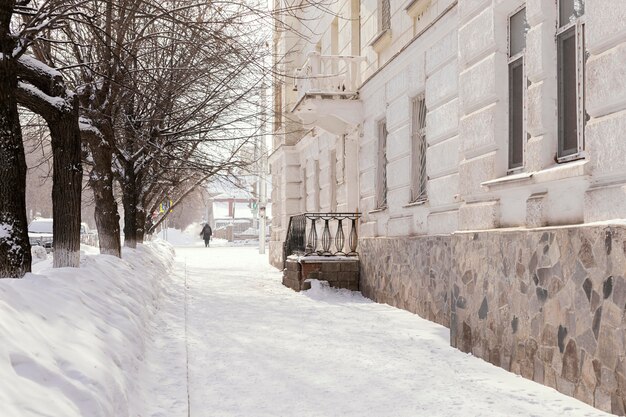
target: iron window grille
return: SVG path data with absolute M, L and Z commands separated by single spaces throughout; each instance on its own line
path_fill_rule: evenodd
M 385 120 L 378 122 L 378 155 L 377 178 L 376 195 L 377 209 L 383 209 L 387 207 L 387 157 L 386 152 L 387 136 L 388 134 Z
M 426 160 L 427 153 L 426 128 L 426 118 L 427 110 L 425 102 L 425 95 L 421 94 L 412 100 L 412 126 L 411 139 L 412 143 L 411 158 L 411 202 L 421 202 L 427 200 L 427 183 Z

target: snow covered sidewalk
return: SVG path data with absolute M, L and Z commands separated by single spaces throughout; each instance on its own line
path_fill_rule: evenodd
M 360 294 L 334 290 L 317 285 L 310 291 L 297 293 L 280 285 L 280 273 L 268 265 L 266 258 L 257 254 L 255 248 L 177 248 L 178 273 L 174 276 L 169 290 L 170 300 L 160 314 L 156 347 L 146 357 L 154 376 L 153 385 L 146 393 L 145 402 L 153 405 L 148 416 L 185 417 L 188 411 L 185 402 L 189 399 L 191 417 L 234 416 L 258 417 L 359 416 L 393 417 L 410 416 L 604 416 L 608 415 L 551 389 L 526 380 L 448 346 L 448 330 L 410 313 L 364 299 Z M 184 291 L 185 268 L 187 281 L 187 332 L 184 328 Z M 186 334 L 189 362 L 187 388 L 184 352 Z

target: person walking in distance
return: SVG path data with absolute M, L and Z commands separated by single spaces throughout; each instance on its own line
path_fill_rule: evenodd
M 205 243 L 205 247 L 209 247 L 209 243 L 212 235 L 212 230 L 208 223 L 205 223 L 200 234 L 203 238 Z

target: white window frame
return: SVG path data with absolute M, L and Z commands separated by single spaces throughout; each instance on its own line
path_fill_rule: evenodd
M 426 135 L 426 121 L 427 109 L 425 99 L 425 92 L 421 93 L 413 97 L 410 102 L 411 110 L 411 198 L 410 203 L 425 203 L 428 199 L 427 187 L 428 181 L 428 177 L 426 171 L 426 161 L 428 145 Z M 423 104 L 418 114 L 416 113 L 417 105 L 420 100 Z M 420 172 L 416 171 L 420 165 Z
M 575 28 L 576 56 L 576 69 L 577 89 L 576 93 L 577 105 L 577 151 L 571 154 L 561 156 L 562 148 L 562 141 L 560 129 L 560 108 L 557 108 L 557 162 L 562 163 L 585 158 L 585 128 L 586 122 L 585 99 L 585 63 L 586 59 L 584 29 L 586 21 L 586 13 L 572 21 L 561 27 L 560 6 L 561 0 L 556 1 L 557 11 L 557 30 L 555 38 L 558 54 L 558 46 L 559 38 L 570 29 Z M 560 82 L 560 74 L 557 67 L 557 84 Z M 557 107 L 559 102 L 557 96 Z M 558 67 L 558 56 L 557 58 L 557 65 Z
M 376 210 L 382 210 L 387 208 L 387 194 L 388 190 L 387 185 L 387 144 L 388 132 L 386 126 L 386 119 L 382 119 L 377 122 L 377 158 L 376 181 Z
M 507 75 L 509 100 L 508 105 L 508 117 L 507 121 L 508 129 L 508 142 L 507 165 L 507 175 L 518 173 L 525 170 L 526 162 L 527 125 L 527 86 L 528 82 L 525 56 L 526 52 L 526 45 L 521 52 L 511 56 L 511 18 L 522 10 L 526 8 L 526 4 L 524 3 L 507 16 L 507 54 L 508 58 Z M 510 78 L 509 80 L 511 65 L 522 59 L 522 81 L 523 85 L 522 94 L 522 112 L 523 110 L 522 123 L 523 127 L 522 132 L 522 162 L 520 166 L 515 167 L 511 167 L 511 137 L 510 114 L 511 110 L 510 103 Z

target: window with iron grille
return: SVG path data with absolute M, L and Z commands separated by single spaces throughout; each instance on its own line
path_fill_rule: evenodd
M 382 32 L 386 30 L 391 28 L 391 17 L 390 4 L 390 0 L 380 0 L 378 5 L 380 13 L 379 28 L 379 32 Z
M 383 209 L 387 207 L 387 162 L 386 149 L 387 135 L 386 122 L 383 120 L 378 123 L 378 154 L 377 173 L 376 196 L 377 209 Z
M 509 172 L 513 172 L 518 170 L 523 167 L 524 161 L 525 123 L 525 109 L 526 81 L 524 61 L 524 57 L 526 45 L 526 9 L 522 8 L 509 17 L 509 118 L 509 160 L 508 164 Z
M 584 107 L 584 75 L 585 67 L 584 32 L 584 18 L 585 0 L 559 0 L 559 21 L 557 33 L 557 60 L 558 94 L 558 161 L 563 162 L 578 158 L 584 149 L 584 129 L 586 121 L 586 115 Z
M 426 163 L 427 145 L 425 127 L 426 129 L 426 117 L 427 111 L 424 93 L 412 99 L 412 108 L 411 139 L 412 143 L 411 158 L 411 202 L 427 201 L 427 182 Z

